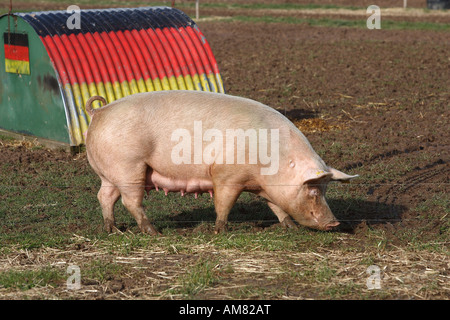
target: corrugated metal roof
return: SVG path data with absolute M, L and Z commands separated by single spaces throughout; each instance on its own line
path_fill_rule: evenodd
M 72 145 L 83 144 L 90 119 L 84 108 L 89 96 L 102 95 L 110 102 L 134 93 L 161 90 L 198 90 L 218 92 L 225 92 L 218 67 L 210 46 L 194 21 L 180 10 L 164 7 L 144 7 L 142 8 L 127 8 L 80 10 L 80 28 L 69 29 L 67 21 L 73 14 L 66 11 L 56 11 L 21 13 L 16 13 L 33 27 L 41 39 L 57 72 L 62 90 L 64 103 L 69 117 Z

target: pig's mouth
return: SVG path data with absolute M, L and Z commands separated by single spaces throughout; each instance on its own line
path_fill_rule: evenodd
M 337 221 L 333 221 L 329 223 L 324 226 L 323 230 L 327 231 L 331 230 L 335 227 L 337 227 L 340 223 Z
M 320 230 L 329 231 L 336 227 L 340 224 L 337 220 L 332 220 L 325 223 L 321 223 L 318 218 L 314 213 L 315 212 L 310 212 L 311 216 L 311 217 L 315 223 L 316 228 Z

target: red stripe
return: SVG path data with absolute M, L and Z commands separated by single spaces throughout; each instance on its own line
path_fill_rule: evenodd
M 187 70 L 183 72 L 189 71 L 190 74 L 193 78 L 197 73 L 197 71 L 190 52 L 185 42 L 181 36 L 179 30 L 178 30 L 174 28 L 170 28 L 173 36 L 174 36 L 176 42 L 179 46 L 182 52 L 181 57 L 183 57 L 185 61 L 185 68 L 187 68 Z
M 64 45 L 65 51 L 66 51 L 71 63 L 72 63 L 73 69 L 73 76 L 69 75 L 71 77 L 71 81 L 72 85 L 77 84 L 75 83 L 81 84 L 86 82 L 85 77 L 83 70 L 82 65 L 79 59 L 80 57 L 75 50 L 72 45 L 68 36 L 64 34 L 60 37 Z M 63 57 L 64 59 L 64 54 Z
M 86 83 L 90 83 L 94 82 L 94 80 L 86 55 L 85 56 L 86 49 L 82 47 L 78 40 L 77 36 L 75 34 L 71 34 L 68 38 L 69 38 L 70 42 L 78 57 L 82 69 L 84 73 L 85 81 Z
M 104 59 L 105 64 L 104 67 L 105 67 L 107 71 L 105 73 L 101 70 L 102 74 L 108 74 L 110 78 L 110 83 L 114 83 L 119 81 L 119 78 L 115 70 L 115 66 L 113 62 L 113 59 L 110 54 L 110 47 L 107 47 L 107 45 L 103 40 L 102 36 L 97 32 L 96 31 L 93 35 L 93 40 L 94 42 L 90 45 L 94 44 L 98 45 L 98 55 L 102 55 Z M 91 36 L 90 32 L 85 35 Z M 89 38 L 87 40 L 90 42 Z M 111 49 L 115 50 L 114 48 Z
M 144 29 L 140 29 L 139 33 L 143 39 L 146 46 L 147 46 L 148 50 L 151 55 L 153 64 L 158 74 L 158 78 L 162 79 L 166 76 L 161 60 L 159 56 L 158 51 L 150 38 L 149 33 Z M 152 65 L 150 60 L 147 60 L 147 65 L 150 66 Z
M 146 30 L 148 35 L 149 35 L 152 42 L 156 49 L 156 53 L 159 54 L 160 60 L 162 63 L 163 68 L 159 71 L 161 80 L 165 75 L 169 78 L 173 76 L 174 76 L 173 70 L 160 39 L 154 30 L 150 28 Z M 163 76 L 160 75 L 163 74 Z
M 194 30 L 201 41 L 209 59 L 211 63 L 212 68 L 214 73 L 218 74 L 220 73 L 216 60 L 214 56 L 211 48 L 206 38 L 197 26 L 196 27 L 195 25 Z
M 101 49 L 104 47 L 104 44 L 100 37 L 97 31 L 94 35 L 90 33 L 86 33 L 83 38 L 81 32 L 78 36 L 80 43 L 86 48 L 90 48 L 93 55 L 90 55 L 89 63 L 90 62 L 92 66 L 98 65 L 99 70 L 99 74 L 94 68 L 94 75 L 96 79 L 97 84 L 101 82 L 105 83 L 117 81 L 118 80 L 113 80 L 115 74 L 110 74 L 108 71 L 107 65 L 110 61 L 106 51 Z M 101 78 L 98 76 L 101 75 Z
M 185 42 L 189 52 L 195 65 L 197 72 L 198 75 L 201 75 L 205 73 L 204 68 L 201 62 L 199 55 L 195 46 L 186 30 L 186 29 L 182 27 L 178 29 L 180 35 L 181 35 Z
M 108 64 L 108 70 L 113 74 L 115 66 L 115 72 L 117 72 L 118 82 L 122 83 L 128 80 L 125 73 L 124 66 L 123 62 L 122 62 L 115 45 L 113 39 L 109 35 L 115 36 L 114 32 L 109 33 L 105 32 L 101 32 L 100 36 L 106 46 L 105 50 L 107 50 L 110 55 L 112 60 L 112 64 Z M 115 80 L 117 79 L 112 78 L 113 82 Z
M 156 30 L 167 53 L 169 60 L 170 64 L 171 63 L 174 74 L 178 79 L 179 76 L 183 76 L 179 65 L 173 50 L 173 43 L 174 41 L 172 37 L 168 28 L 163 28 L 162 30 L 160 29 L 156 29 Z
M 80 33 L 76 35 L 77 41 L 77 45 L 75 48 L 80 52 L 84 52 L 85 56 L 82 60 L 86 59 L 90 67 L 90 71 L 84 63 L 84 66 L 87 79 L 87 82 L 91 82 L 91 78 L 93 75 L 95 83 L 109 82 L 109 77 L 102 81 L 102 77 L 103 75 L 100 71 L 98 64 L 104 65 L 104 60 L 99 57 L 95 57 L 93 52 L 91 48 L 83 34 Z M 88 76 L 88 72 L 91 72 L 91 75 Z
M 165 28 L 164 30 L 168 29 L 166 31 L 171 33 L 166 35 L 170 42 L 174 53 L 176 57 L 183 75 L 185 77 L 189 75 L 189 69 L 180 48 L 180 44 L 177 41 L 173 34 L 173 30 L 177 31 L 173 27 L 169 28 Z
M 70 84 L 69 76 L 64 64 L 61 56 L 58 50 L 53 38 L 49 35 L 48 35 L 43 38 L 49 53 L 52 60 L 52 61 L 56 67 L 55 69 L 56 69 L 63 85 Z
M 65 67 L 65 71 L 67 71 L 67 75 L 70 81 L 70 84 L 75 84 L 79 83 L 72 61 L 71 57 L 67 51 L 63 41 L 60 36 L 56 35 L 55 34 L 52 38 L 55 44 L 57 49 L 61 55 L 62 61 Z M 64 34 L 63 37 L 65 36 Z
M 208 75 L 213 73 L 208 59 L 205 51 L 202 44 L 195 33 L 191 27 L 187 26 L 185 29 L 191 38 L 196 48 L 206 72 Z
M 115 32 L 109 32 L 109 36 L 112 38 L 121 60 L 123 64 L 124 70 L 128 81 L 137 80 L 141 79 L 142 75 L 140 71 L 133 52 L 132 51 L 129 44 L 122 31 Z
M 138 44 L 137 44 L 135 39 L 130 31 L 126 30 L 124 34 L 129 44 L 132 49 L 131 51 L 134 53 L 137 63 L 137 65 L 132 65 L 133 69 L 138 68 L 140 68 L 140 71 L 144 80 L 146 80 L 150 78 L 150 73 L 146 66 L 145 59 L 142 54 L 142 50 Z M 138 74 L 136 70 L 134 74 Z
M 8 59 L 12 60 L 29 61 L 29 48 L 24 46 L 20 46 L 8 44 L 4 44 L 5 54 L 5 58 Z
M 135 42 L 141 44 L 140 46 L 141 52 L 143 56 L 144 62 L 145 62 L 150 74 L 150 78 L 153 80 L 157 78 L 159 78 L 158 75 L 155 65 L 146 45 L 141 45 L 145 42 L 140 32 L 134 29 L 130 32 L 135 40 Z M 131 40 L 130 43 L 132 43 Z

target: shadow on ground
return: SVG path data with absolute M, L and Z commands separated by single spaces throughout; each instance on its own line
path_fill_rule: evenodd
M 379 225 L 394 225 L 402 222 L 402 215 L 407 209 L 405 206 L 396 204 L 385 204 L 373 201 L 352 200 L 348 201 L 336 199 L 329 199 L 328 203 L 335 216 L 342 223 L 334 232 L 354 233 L 356 228 L 361 224 L 375 227 Z M 264 201 L 253 201 L 248 204 L 237 203 L 233 208 L 229 217 L 229 229 L 238 228 L 243 226 L 247 226 L 252 230 L 259 231 L 263 229 L 280 225 L 277 219 Z M 155 225 L 159 228 L 168 228 L 172 229 L 183 228 L 208 228 L 202 227 L 205 223 L 211 225 L 215 223 L 216 216 L 213 205 L 210 207 L 185 211 L 173 216 L 164 218 L 163 220 L 155 221 Z

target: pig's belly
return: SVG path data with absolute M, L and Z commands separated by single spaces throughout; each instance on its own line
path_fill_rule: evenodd
M 182 179 L 178 179 L 164 176 L 153 170 L 149 170 L 147 173 L 145 189 L 148 192 L 153 189 L 157 190 L 161 189 L 165 192 L 166 196 L 168 192 L 180 192 L 182 196 L 186 193 L 194 193 L 197 199 L 198 194 L 207 193 L 212 197 L 213 191 L 213 184 L 211 180 L 204 179 L 198 178 Z

